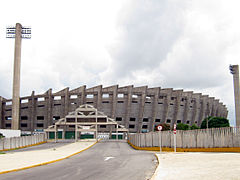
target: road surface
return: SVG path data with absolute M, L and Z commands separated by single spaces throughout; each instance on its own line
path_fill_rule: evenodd
M 63 180 L 67 179 L 72 180 L 128 180 L 141 180 L 150 179 L 155 171 L 156 165 L 156 159 L 154 153 L 145 151 L 138 151 L 131 148 L 126 142 L 120 141 L 103 141 L 98 143 L 88 150 L 81 153 L 70 158 L 51 164 L 28 169 L 16 172 L 9 173 L 0 175 L 0 180 L 10 180 L 14 179 L 21 180 Z

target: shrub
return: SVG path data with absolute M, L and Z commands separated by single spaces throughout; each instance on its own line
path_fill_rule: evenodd
M 206 129 L 207 127 L 207 120 L 208 122 L 208 128 L 215 128 L 226 127 L 230 127 L 229 120 L 225 118 L 221 117 L 212 117 L 210 116 L 206 118 L 202 121 L 201 128 L 202 129 Z

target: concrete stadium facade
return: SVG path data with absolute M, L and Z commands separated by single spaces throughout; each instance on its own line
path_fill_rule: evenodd
M 123 87 L 116 85 L 108 87 L 103 87 L 101 85 L 91 88 L 87 88 L 84 86 L 71 90 L 67 88 L 55 93 L 50 89 L 44 94 L 35 95 L 34 90 L 30 96 L 22 97 L 20 99 L 20 129 L 24 131 L 40 131 L 57 122 L 60 118 L 64 118 L 68 113 L 73 111 L 81 105 L 85 104 L 89 104 L 93 106 L 115 120 L 122 125 L 129 129 L 129 132 L 148 132 L 153 131 L 155 126 L 161 123 L 169 123 L 172 127 L 174 123 L 196 124 L 199 126 L 204 118 L 210 116 L 227 117 L 228 111 L 225 105 L 217 99 L 198 93 L 194 93 L 191 91 L 175 90 L 171 88 L 163 89 L 160 87 L 152 88 L 148 88 L 148 86 L 136 87 L 132 85 Z M 12 124 L 12 100 L 0 97 L 0 128 L 10 129 Z

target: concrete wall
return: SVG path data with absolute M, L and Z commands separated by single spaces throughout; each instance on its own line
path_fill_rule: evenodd
M 18 137 L 6 138 L 1 138 L 0 141 L 0 150 L 5 150 L 19 148 L 27 146 L 32 145 L 46 141 L 46 139 L 45 134 L 37 134 L 39 135 L 27 136 Z
M 159 87 L 149 88 L 147 86 L 137 87 L 132 86 L 118 87 L 118 85 L 107 87 L 102 87 L 101 85 L 87 89 L 85 85 L 84 86 L 71 90 L 67 88 L 55 93 L 54 94 L 50 88 L 46 93 L 36 96 L 33 90 L 31 96 L 21 97 L 20 112 L 20 129 L 24 131 L 33 131 L 37 129 L 44 129 L 56 122 L 60 118 L 64 118 L 68 113 L 73 111 L 82 104 L 90 104 L 110 117 L 117 120 L 121 124 L 128 128 L 130 132 L 149 132 L 153 131 L 155 126 L 161 123 L 169 123 L 172 127 L 174 123 L 182 122 L 190 125 L 195 124 L 200 125 L 203 119 L 210 115 L 214 116 L 227 117 L 228 112 L 226 106 L 214 98 L 198 93 L 193 93 L 192 91 L 186 92 L 182 90 L 173 90 L 172 88 L 164 89 Z M 11 99 L 5 99 L 0 96 L 0 128 L 10 129 L 12 122 L 11 118 L 12 110 Z
M 205 130 L 195 130 L 181 131 L 177 131 L 176 137 L 177 147 L 180 148 L 217 148 L 222 147 L 220 148 L 229 147 L 240 147 L 240 128 L 238 127 L 231 127 L 227 128 L 216 128 Z M 174 135 L 172 131 L 165 131 L 161 132 L 161 138 L 159 138 L 160 134 L 160 132 L 141 133 L 134 134 L 130 134 L 129 137 L 129 141 L 134 145 L 140 147 L 159 147 L 159 140 L 162 139 L 161 143 L 162 147 L 166 147 L 173 148 Z

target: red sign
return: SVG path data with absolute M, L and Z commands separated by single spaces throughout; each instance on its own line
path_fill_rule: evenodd
M 162 126 L 160 125 L 157 126 L 158 131 L 161 131 L 162 130 Z
M 176 124 L 174 124 L 174 134 L 176 134 Z

